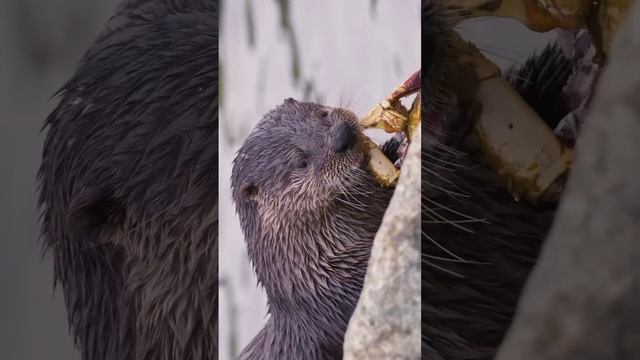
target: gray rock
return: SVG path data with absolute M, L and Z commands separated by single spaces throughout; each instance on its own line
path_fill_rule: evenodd
M 362 294 L 345 336 L 344 359 L 419 359 L 421 335 L 420 330 L 421 311 L 420 212 L 420 199 L 421 159 L 420 155 L 421 137 L 419 131 L 414 137 L 403 166 L 401 176 L 388 209 L 375 239 Z
M 536 360 L 575 359 L 640 359 L 640 70 L 640 3 L 636 2 L 614 42 L 609 62 L 602 75 L 591 113 L 587 120 L 576 153 L 576 162 L 552 230 L 542 251 L 540 259 L 527 285 L 514 323 L 497 357 L 501 360 L 522 359 Z

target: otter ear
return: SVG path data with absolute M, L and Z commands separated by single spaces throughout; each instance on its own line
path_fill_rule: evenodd
M 249 199 L 253 199 L 257 194 L 258 192 L 258 188 L 252 183 L 243 183 L 240 188 L 241 194 L 245 197 Z
M 75 195 L 71 200 L 67 215 L 67 222 L 72 234 L 82 237 L 88 237 L 95 236 L 106 230 L 110 230 L 120 225 L 124 218 L 125 213 L 124 209 L 112 196 L 108 191 L 85 188 Z
M 293 98 L 289 97 L 291 98 L 286 98 L 284 101 L 285 104 L 294 104 L 298 102 Z

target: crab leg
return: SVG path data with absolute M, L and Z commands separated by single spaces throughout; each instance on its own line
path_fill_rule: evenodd
M 397 101 L 402 98 L 410 95 L 420 90 L 421 88 L 421 70 L 418 70 L 413 74 L 402 84 L 395 89 L 387 98 L 390 102 Z
M 421 87 L 421 69 L 413 74 L 404 82 L 393 90 L 390 95 L 386 97 L 383 101 L 375 105 L 368 115 L 360 120 L 360 125 L 366 128 L 379 128 L 391 133 L 406 131 L 410 134 L 409 129 L 410 127 L 408 121 L 409 117 L 409 113 L 405 107 L 400 103 L 400 99 L 410 95 L 419 91 Z

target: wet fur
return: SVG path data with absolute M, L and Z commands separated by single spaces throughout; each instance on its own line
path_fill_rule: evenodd
M 432 115 L 445 109 L 442 101 L 432 106 L 425 100 L 423 133 L 422 172 L 422 267 L 422 357 L 431 360 L 492 359 L 511 323 L 520 294 L 551 224 L 556 207 L 555 203 L 533 205 L 527 202 L 516 202 L 506 189 L 505 185 L 489 167 L 467 129 L 462 131 L 462 136 L 451 136 L 453 129 L 429 126 L 429 120 Z M 561 106 L 562 84 L 566 82 L 572 63 L 563 56 L 559 48 L 552 46 L 511 75 L 516 88 L 535 109 L 552 121 L 556 121 L 566 114 L 566 109 Z M 445 13 L 432 2 L 424 1 L 423 6 L 423 38 L 439 37 L 440 41 L 446 40 L 446 33 L 452 30 L 441 17 Z M 442 82 L 427 76 L 423 81 L 423 92 L 437 92 L 433 87 L 442 86 Z M 464 119 L 469 117 L 468 109 L 460 109 L 458 117 Z M 524 77 L 528 82 L 517 81 Z
M 71 330 L 83 359 L 92 360 L 192 359 L 217 358 L 217 242 L 218 226 L 217 203 L 218 172 L 217 63 L 217 1 L 197 0 L 124 1 L 79 64 L 75 73 L 59 93 L 59 103 L 44 123 L 47 131 L 39 177 L 43 243 L 53 256 L 55 281 L 62 286 Z
M 393 191 L 379 188 L 369 173 L 349 165 L 356 157 L 353 151 L 343 154 L 332 153 L 327 145 L 333 126 L 340 121 L 357 122 L 355 115 L 348 111 L 289 99 L 265 116 L 252 131 L 234 160 L 232 176 L 232 191 L 250 258 L 260 283 L 266 291 L 270 316 L 266 325 L 244 350 L 239 358 L 272 360 L 281 359 L 342 359 L 343 339 L 347 324 L 359 297 L 373 239 Z M 309 164 L 303 170 L 296 166 L 303 159 Z

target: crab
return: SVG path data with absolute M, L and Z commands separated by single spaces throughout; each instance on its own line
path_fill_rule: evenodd
M 584 100 L 554 129 L 549 128 L 544 120 L 537 115 L 502 76 L 498 67 L 485 57 L 472 43 L 465 41 L 456 35 L 452 42 L 457 51 L 456 67 L 471 69 L 475 76 L 475 96 L 482 108 L 474 124 L 474 129 L 494 170 L 504 179 L 515 200 L 526 199 L 533 202 L 544 200 L 557 200 L 562 192 L 564 181 L 573 161 L 573 145 L 564 140 L 569 132 L 574 139 L 589 102 Z M 517 19 L 533 31 L 544 32 L 560 28 L 574 35 L 580 32 L 588 31 L 598 56 L 588 57 L 591 63 L 600 64 L 608 52 L 613 36 L 629 7 L 632 0 L 448 0 L 446 6 L 465 10 L 467 15 L 462 18 L 485 16 L 501 16 Z M 400 102 L 401 98 L 417 92 L 420 88 L 420 71 L 418 71 L 376 106 L 360 122 L 364 128 L 379 128 L 391 133 L 404 133 L 409 141 L 420 124 L 420 93 L 409 111 Z M 400 170 L 368 139 L 369 165 L 371 171 L 383 186 L 395 186 Z M 588 79 L 587 91 L 580 90 L 582 95 L 589 94 L 597 77 L 598 65 L 596 71 L 582 74 L 577 70 L 567 87 L 572 91 L 583 88 L 575 84 Z M 571 47 L 576 47 L 576 35 Z

